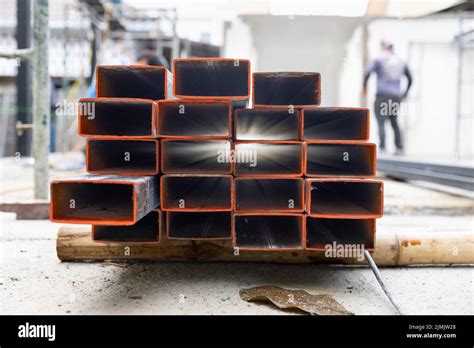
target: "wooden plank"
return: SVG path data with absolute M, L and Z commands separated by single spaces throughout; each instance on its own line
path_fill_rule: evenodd
M 64 226 L 59 229 L 57 241 L 57 250 L 58 258 L 62 261 L 94 261 L 111 260 L 162 261 L 209 262 L 253 262 L 276 263 L 310 263 L 331 264 L 366 265 L 366 261 L 353 258 L 334 258 L 326 257 L 323 252 L 302 250 L 298 251 L 240 251 L 236 253 L 229 240 L 198 241 L 176 240 L 165 239 L 158 245 L 135 244 L 131 245 L 112 243 L 94 243 L 91 238 L 90 226 Z M 374 261 L 380 266 L 412 265 L 421 264 L 474 264 L 474 235 L 470 232 L 425 232 L 421 233 L 415 232 L 407 234 L 387 232 L 377 233 L 376 250 L 373 254 Z

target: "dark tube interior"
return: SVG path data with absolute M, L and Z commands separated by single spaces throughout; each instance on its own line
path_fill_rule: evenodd
M 376 182 L 338 182 L 325 181 L 321 182 L 311 182 L 311 214 L 315 214 L 348 215 L 378 215 L 382 214 L 382 197 L 381 184 Z
M 229 96 L 244 97 L 249 95 L 249 83 L 248 79 L 249 65 L 248 61 L 216 60 L 191 60 L 187 61 L 179 60 L 175 62 L 175 94 L 189 96 Z
M 115 66 L 113 67 L 98 67 L 97 72 L 97 78 L 99 82 L 97 92 L 97 97 L 130 98 L 138 98 L 156 100 L 165 99 L 165 79 L 166 69 L 157 67 L 153 68 L 136 68 L 125 66 Z
M 334 248 L 334 243 L 348 247 L 354 246 L 359 249 L 373 249 L 375 237 L 375 219 L 342 219 L 320 218 L 315 218 L 307 217 L 306 222 L 306 248 L 323 249 L 329 247 Z
M 369 111 L 365 109 L 350 109 L 328 108 L 317 108 L 313 109 L 304 109 L 304 140 L 365 140 L 368 138 L 369 126 Z
M 153 136 L 152 123 L 153 114 L 152 109 L 152 103 L 123 101 L 102 101 L 97 100 L 93 101 L 82 101 L 79 108 L 79 120 L 82 135 L 115 136 Z
M 53 219 L 81 221 L 79 220 L 95 220 L 104 221 L 108 220 L 121 221 L 133 221 L 133 186 L 122 184 L 98 183 L 56 182 L 51 185 L 52 213 Z
M 231 169 L 231 164 L 229 160 L 230 150 L 230 142 L 217 140 L 213 141 L 203 141 L 170 141 L 162 142 L 164 157 L 162 170 L 164 173 L 177 174 L 212 173 L 229 173 Z
M 156 141 L 145 141 L 123 140 L 118 141 L 112 140 L 90 140 L 88 144 L 88 166 L 87 170 L 92 173 L 96 172 L 120 175 L 126 173 L 130 174 L 151 175 L 157 174 L 157 145 Z
M 191 212 L 167 212 L 168 226 L 168 234 L 169 238 L 197 239 L 214 238 L 231 238 L 231 212 L 201 212 L 197 213 Z
M 247 109 L 240 109 L 235 113 L 236 125 L 235 133 L 237 140 L 299 140 L 299 112 L 293 109 L 291 114 L 288 109 L 283 110 L 275 109 L 277 110 Z
M 301 216 L 249 215 L 235 215 L 235 234 L 236 246 L 240 248 L 261 249 L 277 249 L 286 248 L 297 249 L 302 248 L 302 236 L 303 224 Z
M 230 104 L 226 103 L 159 103 L 159 131 L 160 135 L 173 136 L 230 136 L 229 121 L 229 110 Z
M 319 74 L 311 73 L 294 73 L 283 72 L 279 73 L 258 73 L 254 74 L 254 105 L 319 105 L 320 101 L 320 78 Z
M 311 175 L 346 176 L 370 176 L 375 175 L 375 147 L 371 144 L 308 144 L 307 149 L 307 161 L 306 174 Z
M 301 150 L 301 144 L 251 143 L 247 144 L 235 144 L 235 173 L 240 174 L 257 175 L 266 174 L 293 175 L 300 174 L 302 165 Z
M 163 176 L 163 199 L 162 206 L 166 209 L 232 209 L 231 196 L 231 188 L 232 178 L 228 176 Z
M 160 242 L 160 230 L 159 211 L 152 211 L 133 225 L 127 226 L 94 226 L 94 240 L 97 241 L 124 242 Z
M 236 209 L 240 211 L 249 210 L 279 210 L 287 211 L 303 209 L 303 197 L 302 188 L 304 181 L 301 179 L 239 179 L 235 180 Z

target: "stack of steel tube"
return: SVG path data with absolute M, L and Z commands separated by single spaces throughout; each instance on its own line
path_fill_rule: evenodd
M 118 242 L 159 243 L 161 239 L 178 240 L 229 239 L 237 250 L 326 250 L 329 245 L 357 245 L 372 251 L 375 245 L 375 220 L 383 214 L 383 182 L 371 179 L 375 176 L 376 146 L 369 142 L 369 110 L 365 108 L 320 107 L 321 77 L 319 73 L 295 72 L 250 73 L 250 61 L 240 59 L 209 58 L 188 58 L 173 60 L 172 100 L 169 91 L 170 74 L 163 68 L 128 66 L 106 66 L 97 68 L 97 98 L 81 100 L 79 111 L 79 134 L 87 137 L 87 176 L 52 182 L 51 219 L 58 222 L 89 223 L 93 225 L 93 238 L 97 241 Z M 251 108 L 248 103 L 252 92 Z

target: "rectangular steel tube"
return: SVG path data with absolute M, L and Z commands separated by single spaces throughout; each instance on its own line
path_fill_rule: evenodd
M 237 109 L 234 114 L 235 136 L 235 140 L 239 141 L 266 140 L 300 140 L 300 128 L 301 118 L 300 111 L 296 109 L 287 107 L 285 108 L 265 108 L 243 109 Z
M 146 244 L 159 244 L 161 240 L 161 210 L 153 210 L 133 225 L 127 226 L 108 226 L 92 225 L 92 238 L 94 242 L 111 243 L 122 243 L 131 244 L 135 243 Z
M 101 65 L 96 67 L 96 97 L 124 98 L 135 98 L 156 100 L 167 99 L 169 86 L 168 87 L 169 72 L 166 68 L 157 66 L 141 65 Z
M 371 143 L 307 143 L 305 151 L 306 158 L 305 163 L 305 175 L 308 177 L 324 177 L 333 176 L 356 177 L 374 177 L 376 174 L 376 145 Z
M 232 212 L 167 212 L 166 224 L 167 226 L 167 237 L 170 239 L 180 239 L 187 240 L 192 239 L 196 240 L 213 239 L 230 239 L 232 234 Z
M 302 176 L 304 169 L 304 150 L 303 143 L 299 142 L 283 141 L 273 141 L 263 142 L 236 142 L 233 161 L 234 165 L 234 174 L 237 176 L 266 176 L 270 177 L 287 176 Z
M 231 118 L 232 106 L 229 101 L 205 101 L 197 100 L 191 101 L 187 100 L 163 100 L 158 103 L 159 116 L 158 118 L 159 122 L 158 131 L 160 136 L 168 138 L 181 139 L 191 138 L 195 139 L 199 137 L 210 138 L 231 138 Z
M 219 58 L 181 58 L 173 60 L 173 95 L 178 98 L 207 99 L 248 99 L 250 94 L 250 61 L 243 59 Z
M 248 178 L 237 177 L 234 182 L 235 192 L 234 197 L 235 201 L 234 206 L 236 212 L 253 212 L 257 211 L 266 212 L 294 212 L 296 213 L 304 211 L 304 179 L 291 177 L 283 178 L 265 178 L 260 177 Z
M 55 222 L 102 225 L 132 225 L 159 206 L 159 184 L 157 178 L 152 176 L 146 177 L 123 177 L 111 175 L 93 175 L 88 174 L 77 177 L 51 181 L 50 221 Z
M 157 103 L 151 100 L 123 98 L 84 98 L 79 100 L 78 113 L 78 132 L 80 136 L 96 136 L 138 138 L 152 138 L 157 136 L 157 127 L 156 122 L 158 110 Z
M 353 108 L 331 107 L 318 107 L 316 108 L 304 108 L 301 110 L 302 114 L 302 138 L 306 141 L 328 142 L 337 141 L 337 142 L 368 141 L 370 133 L 370 110 L 367 108 Z
M 319 105 L 321 100 L 321 77 L 319 73 L 313 72 L 264 72 L 253 74 L 253 91 L 252 98 L 254 106 L 272 105 L 281 106 L 285 106 L 289 105 L 298 106 Z
M 94 174 L 107 174 L 129 176 L 138 176 L 157 175 L 159 172 L 159 144 L 158 140 L 148 139 L 135 140 L 100 139 L 91 138 L 87 140 L 86 153 L 86 166 L 87 172 Z
M 223 140 L 177 140 L 165 139 L 161 141 L 161 169 L 163 173 L 168 174 L 231 174 L 232 168 L 230 160 L 231 148 L 231 142 Z
M 319 250 L 321 251 L 331 249 L 335 252 L 340 245 L 346 250 L 349 248 L 357 249 L 357 252 L 363 252 L 363 250 L 373 251 L 375 246 L 375 219 L 346 219 L 324 218 L 315 218 L 308 216 L 306 218 L 306 228 L 305 249 L 310 250 Z
M 161 187 L 160 191 L 161 197 L 161 209 L 165 211 L 232 211 L 233 177 L 230 175 L 183 175 L 177 174 L 175 175 L 165 175 L 161 177 Z
M 242 250 L 292 250 L 303 249 L 304 245 L 304 216 L 299 214 L 269 214 L 257 213 L 241 214 L 235 213 L 233 219 L 233 247 Z
M 383 216 L 383 182 L 378 180 L 358 179 L 306 179 L 306 210 L 308 214 L 314 217 L 341 218 L 377 218 Z

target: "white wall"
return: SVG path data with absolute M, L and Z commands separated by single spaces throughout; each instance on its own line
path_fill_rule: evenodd
M 308 16 L 297 16 L 291 17 L 285 16 L 253 15 L 243 17 L 243 21 L 248 27 L 250 37 L 244 34 L 240 24 L 228 28 L 224 50 L 224 55 L 228 57 L 230 52 L 238 52 L 240 47 L 248 47 L 244 53 L 257 57 L 253 62 L 253 71 L 316 71 L 322 74 L 322 105 L 330 106 L 337 105 L 338 97 L 339 74 L 346 55 L 346 44 L 360 20 L 356 18 L 328 16 L 324 17 Z
M 379 52 L 379 42 L 383 39 L 387 39 L 394 43 L 396 53 L 408 62 L 413 74 L 414 82 L 409 95 L 405 103 L 401 119 L 407 155 L 429 159 L 474 159 L 473 139 L 473 124 L 474 114 L 472 96 L 474 92 L 471 85 L 471 98 L 464 98 L 463 110 L 466 114 L 462 122 L 462 126 L 460 130 L 461 148 L 459 153 L 455 153 L 456 98 L 458 93 L 457 86 L 457 68 L 458 64 L 457 47 L 453 38 L 459 33 L 459 25 L 458 18 L 453 15 L 442 15 L 415 19 L 378 19 L 369 24 L 369 57 L 374 58 Z M 463 79 L 473 79 L 472 71 L 473 61 L 465 59 L 466 69 L 463 75 Z M 373 96 L 375 92 L 375 77 L 373 77 L 369 88 L 369 106 L 373 106 Z M 393 144 L 393 134 L 387 121 L 386 127 L 388 144 Z M 377 128 L 376 123 L 372 121 L 371 138 L 377 142 Z M 355 36 L 350 42 L 358 40 Z M 358 70 L 361 65 L 353 67 Z

